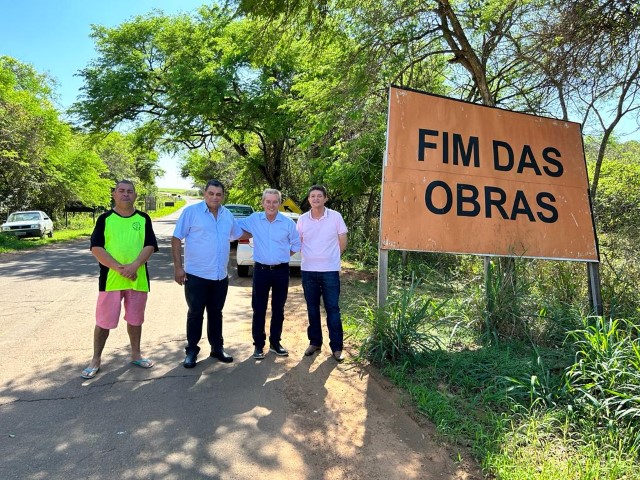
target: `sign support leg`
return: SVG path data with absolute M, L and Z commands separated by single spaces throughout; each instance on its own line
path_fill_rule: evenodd
M 593 313 L 594 312 L 599 316 L 603 316 L 603 305 L 601 293 L 601 284 L 599 270 L 599 263 L 595 262 L 587 262 L 588 282 L 590 297 L 590 302 Z
M 382 308 L 385 306 L 388 293 L 388 250 L 379 249 L 378 276 L 378 307 Z

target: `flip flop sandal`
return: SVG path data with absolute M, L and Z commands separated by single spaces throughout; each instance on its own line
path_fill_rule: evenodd
M 100 367 L 86 367 L 82 372 L 81 377 L 85 379 L 91 379 L 95 377 L 100 369 Z
M 139 367 L 147 369 L 152 367 L 154 364 L 154 362 L 147 358 L 142 358 L 142 359 L 131 361 L 131 365 L 132 364 Z

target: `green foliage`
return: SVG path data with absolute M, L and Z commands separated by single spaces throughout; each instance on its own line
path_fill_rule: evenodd
M 114 133 L 98 138 L 91 138 L 72 130 L 53 106 L 49 81 L 46 76 L 40 75 L 31 67 L 8 57 L 0 57 L 0 157 L 0 216 L 5 216 L 10 210 L 27 209 L 42 209 L 55 219 L 60 217 L 66 204 L 70 202 L 79 202 L 89 206 L 109 206 L 110 190 L 116 179 L 130 178 L 136 182 L 141 195 L 152 189 L 159 171 L 156 166 L 157 155 L 137 146 L 131 136 Z
M 365 333 L 366 337 L 360 348 L 360 354 L 364 357 L 379 365 L 387 361 L 396 362 L 413 361 L 418 355 L 431 350 L 441 348 L 441 342 L 437 331 L 439 312 L 443 305 L 417 295 L 417 283 L 413 281 L 409 289 L 403 289 L 395 299 L 389 302 L 384 309 L 376 309 L 368 307 L 363 308 L 362 316 L 360 324 Z
M 576 331 L 572 337 L 579 349 L 575 362 L 572 356 L 573 343 L 568 343 L 566 349 L 539 349 L 512 342 L 482 348 L 446 349 L 431 349 L 410 357 L 386 358 L 382 364 L 384 373 L 410 393 L 418 410 L 429 417 L 448 440 L 469 445 L 488 473 L 506 475 L 510 478 L 556 478 L 563 472 L 571 472 L 570 478 L 582 479 L 599 478 L 636 478 L 637 432 L 638 373 L 638 348 L 613 347 L 613 329 L 595 334 L 599 327 L 591 331 Z M 637 326 L 624 334 L 637 343 Z M 615 422 L 601 410 L 606 408 L 615 415 Z
M 104 177 L 108 168 L 98 154 L 93 149 L 87 148 L 86 140 L 77 135 L 66 145 L 60 162 L 65 166 L 62 173 L 62 181 L 56 193 L 51 196 L 58 210 L 70 201 L 78 201 L 88 206 L 108 206 L 110 201 L 110 189 L 115 183 Z
M 602 263 L 601 274 L 601 285 L 605 311 L 608 316 L 614 318 L 640 318 L 640 293 L 638 289 L 638 283 L 640 276 L 640 262 L 638 262 L 638 243 L 637 234 L 629 236 L 623 235 L 602 235 L 600 239 Z
M 621 319 L 605 319 L 601 317 L 590 317 L 585 320 L 583 328 L 572 332 L 571 337 L 576 348 L 576 359 L 574 365 L 566 372 L 573 406 L 578 414 L 592 429 L 604 431 L 600 438 L 614 439 L 632 452 L 640 452 L 640 327 L 635 323 Z
M 58 113 L 53 107 L 48 79 L 44 76 L 39 74 L 31 67 L 8 57 L 0 57 L 0 139 L 0 216 L 5 216 L 9 211 L 25 208 L 44 208 L 43 199 L 49 198 L 42 193 L 42 187 L 53 186 L 54 188 L 62 183 L 60 159 L 60 153 L 65 142 L 70 135 L 70 128 L 60 120 Z
M 555 372 L 548 368 L 540 350 L 534 346 L 532 350 L 532 360 L 526 370 L 518 372 L 519 376 L 507 375 L 502 379 L 506 387 L 506 391 L 515 405 L 525 406 L 528 411 L 538 411 L 556 407 L 567 399 L 566 385 L 564 376 L 557 373 L 562 371 L 562 364 L 558 365 L 558 359 L 567 363 L 568 351 L 559 351 L 565 355 L 557 359 L 549 358 L 556 361 L 554 367 Z
M 110 188 L 118 181 L 125 179 L 133 181 L 136 187 L 139 199 L 155 191 L 155 179 L 161 172 L 157 166 L 158 154 L 151 150 L 141 147 L 136 141 L 135 135 L 131 134 L 126 135 L 116 132 L 112 132 L 106 135 L 89 135 L 85 140 L 85 148 L 96 154 L 106 167 L 101 176 L 108 179 L 106 192 L 110 193 Z
M 490 259 L 486 272 L 485 280 L 486 308 L 481 329 L 482 334 L 486 342 L 495 342 L 505 338 L 516 338 L 521 339 L 528 334 L 525 323 L 523 325 L 520 309 L 523 297 L 529 289 L 522 276 L 517 273 L 521 269 L 520 264 L 509 258 Z
M 515 268 L 522 290 L 518 290 L 517 315 L 511 314 L 511 328 L 520 330 L 495 342 L 484 342 L 484 291 L 476 286 L 483 274 L 482 259 L 429 254 L 390 252 L 391 292 L 388 304 L 393 316 L 369 306 L 371 298 L 361 300 L 361 310 L 350 304 L 346 320 L 359 329 L 353 340 L 358 342 L 361 356 L 379 365 L 387 375 L 411 394 L 418 410 L 430 418 L 448 441 L 469 445 L 487 473 L 513 478 L 555 478 L 571 471 L 569 478 L 637 478 L 639 375 L 638 314 L 628 321 L 617 320 L 606 328 L 586 317 L 589 311 L 584 264 L 519 259 Z M 633 292 L 635 285 L 630 278 L 640 278 L 630 264 L 637 249 L 629 248 L 625 263 L 631 273 L 624 288 Z M 438 337 L 425 347 L 409 347 L 413 338 L 422 334 Z M 623 291 L 618 281 L 608 277 L 609 267 L 604 264 L 605 279 Z M 409 284 L 410 278 L 420 277 L 420 284 Z M 428 304 L 436 313 L 421 313 Z
M 95 214 L 86 212 L 68 213 L 65 218 L 61 218 L 54 222 L 55 237 L 63 236 L 63 232 L 68 231 L 86 230 L 90 233 L 93 229 L 94 223 L 101 211 L 99 211 Z
M 157 209 L 153 211 L 147 212 L 152 219 L 161 218 L 172 213 L 181 208 L 187 203 L 184 199 L 175 201 L 173 206 L 166 206 L 164 205 Z
M 234 170 L 238 171 L 250 167 L 261 173 L 263 182 L 278 189 L 283 187 L 290 155 L 295 146 L 296 128 L 301 119 L 289 113 L 284 105 L 291 96 L 291 86 L 296 70 L 298 51 L 304 50 L 305 43 L 292 32 L 284 36 L 265 31 L 257 20 L 235 18 L 230 10 L 215 6 L 201 9 L 197 17 L 182 16 L 172 17 L 155 14 L 136 18 L 115 28 L 95 27 L 92 34 L 100 57 L 81 73 L 86 82 L 84 99 L 72 109 L 87 127 L 95 131 L 111 130 L 118 125 L 134 126 L 140 143 L 147 145 L 164 144 L 166 148 L 176 150 L 182 147 L 212 151 L 220 148 L 234 152 L 234 159 L 240 163 Z M 188 165 L 200 179 L 208 169 L 193 164 Z M 262 38 L 255 32 L 263 32 Z
M 208 152 L 193 150 L 188 153 L 182 168 L 182 176 L 189 176 L 195 180 L 196 184 L 204 184 L 211 179 L 217 179 L 225 185 L 228 203 L 238 203 L 251 205 L 256 209 L 259 205 L 262 192 L 268 186 L 254 161 L 245 162 L 231 146 L 223 142 L 218 149 Z
M 632 234 L 640 229 L 640 212 L 637 207 L 640 203 L 640 150 L 637 142 L 626 142 L 625 146 L 629 153 L 633 152 L 634 157 L 629 158 L 626 152 L 613 152 L 602 161 L 598 191 L 594 207 L 596 224 L 600 232 L 613 233 Z M 589 169 L 591 173 L 595 165 L 589 162 Z
M 100 131 L 133 127 L 141 145 L 160 145 L 176 151 L 183 147 L 199 151 L 184 162 L 183 172 L 202 182 L 211 178 L 225 179 L 232 200 L 246 203 L 265 186 L 279 188 L 288 197 L 301 204 L 309 184 L 321 183 L 328 187 L 335 208 L 341 209 L 353 232 L 362 236 L 365 244 L 376 244 L 379 187 L 386 129 L 387 85 L 400 75 L 411 79 L 404 84 L 443 93 L 440 71 L 448 65 L 439 55 L 415 64 L 410 75 L 400 60 L 405 57 L 395 50 L 391 61 L 361 49 L 367 26 L 357 27 L 342 15 L 308 18 L 322 21 L 322 28 L 308 30 L 293 8 L 281 17 L 282 10 L 273 10 L 277 23 L 254 16 L 243 18 L 224 8 L 214 6 L 202 8 L 196 17 L 155 15 L 140 16 L 115 28 L 95 27 L 92 34 L 99 57 L 80 74 L 85 78 L 84 97 L 72 110 L 88 129 Z
M 548 347 L 555 347 L 563 344 L 568 332 L 577 328 L 581 325 L 583 317 L 591 312 L 588 289 L 586 269 L 583 263 L 572 262 L 537 260 L 521 261 L 522 274 L 526 276 L 529 290 L 524 300 L 524 306 L 528 310 L 527 318 L 533 318 L 528 322 L 528 336 L 533 344 Z

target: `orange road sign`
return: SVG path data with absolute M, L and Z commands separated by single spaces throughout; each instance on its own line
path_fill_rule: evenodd
M 390 91 L 386 154 L 383 175 L 380 249 L 390 249 L 504 256 L 516 256 L 583 261 L 598 261 L 598 257 L 581 133 L 579 124 L 507 111 L 392 87 Z

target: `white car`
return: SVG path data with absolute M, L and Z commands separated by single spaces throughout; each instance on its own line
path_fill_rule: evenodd
M 2 233 L 16 236 L 20 238 L 33 237 L 43 238 L 47 235 L 53 237 L 53 222 L 45 212 L 35 211 L 20 211 L 11 213 L 5 223 L 0 226 Z
M 224 206 L 229 210 L 236 219 L 241 219 L 249 216 L 254 212 L 254 208 L 248 205 L 240 204 L 225 204 Z M 231 247 L 236 248 L 238 243 L 237 241 L 231 241 Z
M 252 239 L 239 241 L 236 252 L 237 268 L 238 277 L 245 277 L 249 276 L 249 268 L 254 266 L 253 251 L 253 237 Z M 301 255 L 299 251 L 290 257 L 289 264 L 290 268 L 300 268 L 301 264 Z M 296 223 L 300 215 L 296 213 L 279 212 L 290 218 Z
M 231 212 L 236 219 L 244 218 L 252 214 L 254 211 L 253 207 L 248 205 L 238 204 L 225 204 L 224 206 Z

